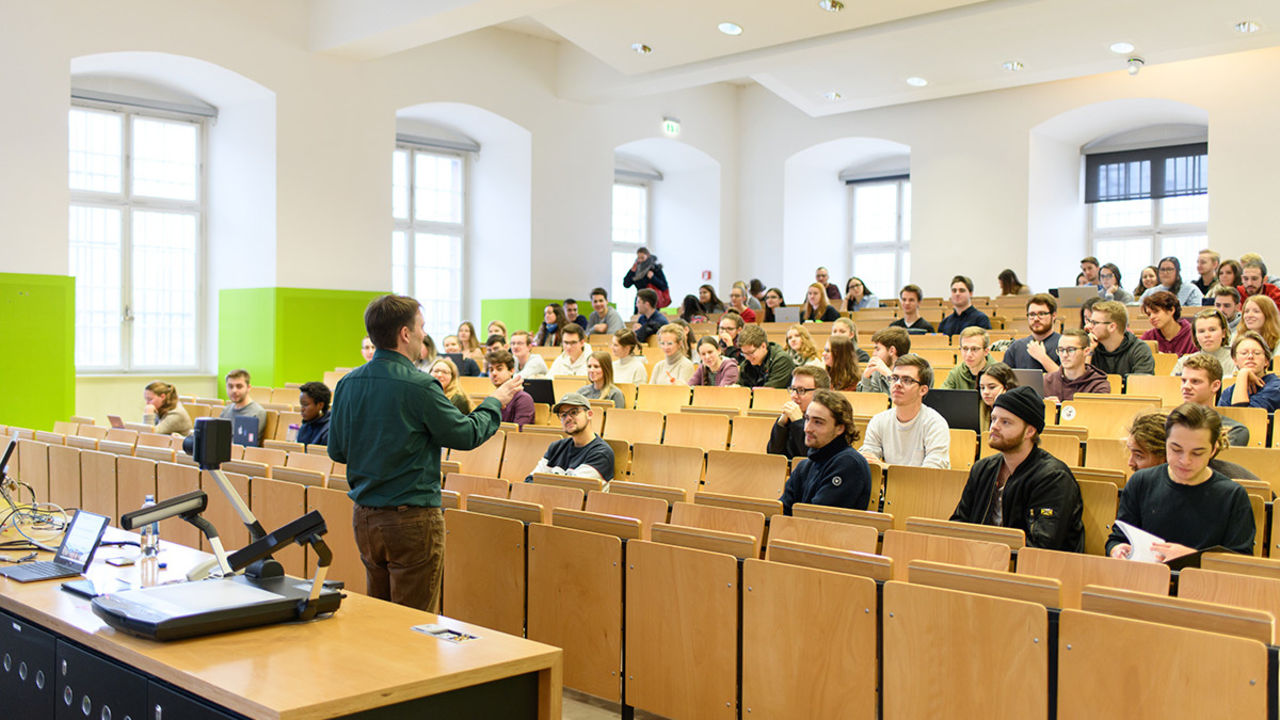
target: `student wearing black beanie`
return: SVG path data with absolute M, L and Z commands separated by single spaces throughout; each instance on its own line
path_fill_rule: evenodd
M 1079 488 L 1067 465 L 1039 447 L 1039 436 L 1045 426 L 1043 397 L 1031 387 L 1021 386 L 1005 392 L 995 399 L 989 431 L 989 445 L 1000 453 L 980 459 L 972 468 L 959 503 L 950 520 L 1017 528 L 1025 532 L 1027 546 L 1078 552 L 1084 550 L 1083 506 Z

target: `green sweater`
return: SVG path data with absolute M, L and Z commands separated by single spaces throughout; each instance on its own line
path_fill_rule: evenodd
M 967 365 L 961 363 L 952 369 L 944 380 L 940 388 L 947 389 L 977 389 L 977 378 L 970 370 Z
M 434 377 L 417 369 L 406 357 L 395 351 L 378 349 L 371 361 L 353 370 L 340 381 L 335 389 L 330 425 L 328 452 L 331 459 L 346 464 L 349 495 L 356 504 L 371 507 L 421 506 L 440 507 L 440 461 L 442 448 L 473 449 L 488 440 L 499 427 L 501 406 L 495 398 L 486 398 L 470 415 L 464 415 L 449 400 Z

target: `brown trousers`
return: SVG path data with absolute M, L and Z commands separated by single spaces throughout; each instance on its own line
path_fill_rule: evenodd
M 356 542 L 366 571 L 368 595 L 433 613 L 439 612 L 444 552 L 444 522 L 441 508 L 402 506 L 398 508 L 374 508 L 357 505 L 352 516 Z

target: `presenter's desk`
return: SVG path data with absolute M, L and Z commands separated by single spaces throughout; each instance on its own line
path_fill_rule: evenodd
M 309 720 L 315 718 L 487 717 L 550 720 L 560 717 L 562 657 L 561 649 L 348 592 L 336 614 L 305 623 L 290 623 L 164 643 L 149 641 L 114 630 L 92 613 L 89 600 L 61 590 L 62 579 L 22 584 L 0 576 L 0 716 L 27 719 L 62 717 L 163 720 L 244 717 L 267 720 Z M 136 580 L 137 568 L 115 568 L 104 563 L 106 558 L 136 554 L 137 546 L 101 547 L 87 575 L 100 589 L 121 590 L 120 579 Z M 164 541 L 159 559 L 168 564 L 159 581 L 174 580 L 207 554 Z M 437 622 L 480 638 L 457 645 L 409 629 L 415 625 Z M 110 527 L 104 540 L 128 538 L 132 535 Z

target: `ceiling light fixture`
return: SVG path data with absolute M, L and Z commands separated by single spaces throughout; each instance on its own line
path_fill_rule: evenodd
M 647 55 L 652 52 L 652 48 L 646 44 L 640 43 L 635 43 L 631 45 L 631 49 L 636 53 L 640 55 Z
M 743 28 L 738 24 L 731 22 L 723 22 L 718 25 L 718 30 L 724 34 L 731 36 L 737 36 L 743 34 Z
M 1004 70 L 1014 72 L 1022 70 L 1025 66 L 1022 62 L 1015 60 L 1004 61 L 1001 66 Z
M 1254 21 L 1242 21 L 1234 24 L 1234 31 L 1244 34 L 1251 34 L 1259 31 L 1261 28 L 1260 24 Z
M 818 4 L 821 9 L 833 13 L 837 13 L 844 9 L 844 3 L 839 0 L 821 0 Z
M 1132 76 L 1136 76 L 1145 64 L 1145 62 L 1143 58 L 1134 55 L 1127 60 L 1127 72 Z
M 928 81 L 921 77 L 913 76 L 906 79 L 906 83 L 914 87 L 923 87 L 927 85 Z
M 1111 52 L 1118 54 L 1128 54 L 1133 52 L 1135 48 L 1135 44 L 1128 42 L 1122 42 L 1111 43 L 1110 48 Z
M 830 101 L 837 101 L 842 99 L 842 95 L 837 91 L 829 91 L 823 94 L 824 98 Z

